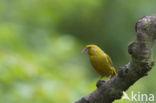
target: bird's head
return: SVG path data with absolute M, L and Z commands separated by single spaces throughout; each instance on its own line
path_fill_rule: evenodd
M 82 53 L 88 53 L 90 55 L 96 55 L 103 52 L 97 45 L 86 45 L 86 46 L 82 51 Z

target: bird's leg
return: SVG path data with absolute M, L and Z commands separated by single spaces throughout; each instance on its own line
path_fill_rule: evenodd
M 110 80 L 112 77 L 113 76 L 109 75 L 107 80 L 106 81 L 106 82 Z
M 97 82 L 96 85 L 97 89 L 98 88 L 106 81 L 102 80 L 103 76 L 101 76 Z
M 109 76 L 107 81 L 108 81 L 112 78 L 111 75 Z

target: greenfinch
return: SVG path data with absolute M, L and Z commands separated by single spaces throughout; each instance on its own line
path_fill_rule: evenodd
M 113 66 L 111 58 L 100 48 L 96 45 L 87 45 L 83 50 L 82 52 L 84 53 L 88 53 L 90 58 L 90 61 L 92 65 L 96 71 L 97 73 L 101 75 L 101 78 L 100 79 L 104 77 L 112 78 L 115 74 L 116 76 L 116 72 L 114 67 Z

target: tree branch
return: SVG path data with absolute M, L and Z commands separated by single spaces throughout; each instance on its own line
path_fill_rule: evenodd
M 128 47 L 128 51 L 132 58 L 130 62 L 124 66 L 120 68 L 119 69 L 117 75 L 115 76 L 110 80 L 105 82 L 106 83 L 101 83 L 100 87 L 98 88 L 90 94 L 89 95 L 82 98 L 76 102 L 74 103 L 112 103 L 114 100 L 119 99 L 121 98 L 123 91 L 125 91 L 131 86 L 138 80 L 144 76 L 146 76 L 148 72 L 154 65 L 154 63 L 152 57 L 152 47 L 156 38 L 156 15 L 152 15 L 154 16 L 146 16 L 142 18 L 137 22 L 135 27 L 137 35 L 136 36 L 136 40 L 129 45 Z

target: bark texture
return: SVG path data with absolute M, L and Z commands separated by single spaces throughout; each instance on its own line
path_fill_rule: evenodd
M 123 91 L 125 91 L 137 81 L 141 78 L 147 75 L 148 71 L 150 71 L 154 64 L 152 57 L 152 49 L 154 42 L 156 38 L 156 15 L 152 15 L 154 16 L 146 16 L 138 20 L 135 27 L 136 31 L 136 40 L 130 44 L 129 43 L 128 50 L 129 54 L 131 55 L 131 59 L 129 63 L 119 69 L 116 76 L 115 76 L 110 80 L 104 83 L 101 82 L 101 85 L 97 89 L 87 96 L 83 97 L 79 100 L 74 103 L 112 103 L 114 100 L 119 99 L 120 99 L 123 93 Z

